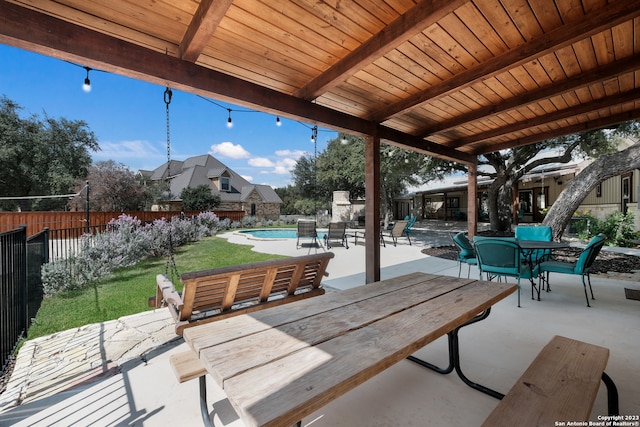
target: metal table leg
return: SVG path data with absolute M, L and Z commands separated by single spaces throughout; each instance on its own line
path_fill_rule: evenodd
M 203 422 L 206 427 L 214 427 L 210 417 L 207 405 L 206 377 L 205 375 L 199 377 L 200 404 L 202 418 Z
M 433 370 L 441 374 L 450 374 L 454 369 L 462 381 L 470 387 L 501 400 L 505 395 L 472 381 L 467 378 L 462 371 L 460 364 L 460 353 L 458 332 L 461 328 L 477 322 L 486 319 L 490 313 L 490 308 L 464 324 L 447 333 L 449 352 L 449 366 L 443 369 L 436 366 L 414 356 L 409 356 L 407 359 Z
M 608 404 L 608 409 L 609 415 L 619 415 L 619 403 L 617 387 L 615 385 L 612 379 L 604 372 L 602 374 L 602 380 L 605 384 L 607 388 Z

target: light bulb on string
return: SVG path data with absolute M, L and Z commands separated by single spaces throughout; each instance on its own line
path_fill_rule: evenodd
M 82 67 L 86 70 L 86 77 L 84 80 L 82 88 L 84 92 L 89 93 L 91 90 L 91 83 L 89 77 L 89 72 L 92 70 L 90 69 L 92 68 L 84 66 L 86 67 Z
M 276 121 L 276 126 L 280 127 L 282 124 L 281 120 L 280 120 L 279 116 L 277 116 Z
M 228 109 L 229 116 L 228 117 L 227 124 L 227 128 L 232 128 L 233 126 L 233 122 L 231 116 L 231 109 Z

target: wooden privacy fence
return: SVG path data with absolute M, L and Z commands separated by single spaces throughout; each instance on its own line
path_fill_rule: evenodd
M 0 232 L 16 229 L 26 224 L 27 235 L 33 235 L 47 228 L 52 230 L 59 229 L 81 229 L 88 226 L 85 212 L 62 212 L 47 211 L 43 212 L 0 212 Z M 90 212 L 89 221 L 91 225 L 104 225 L 124 214 L 137 218 L 144 223 L 151 222 L 158 219 L 171 217 L 183 214 L 187 216 L 199 215 L 200 211 L 132 211 L 122 212 L 114 211 L 112 212 Z M 245 215 L 245 211 L 213 211 L 220 219 L 228 218 L 232 221 L 241 221 Z

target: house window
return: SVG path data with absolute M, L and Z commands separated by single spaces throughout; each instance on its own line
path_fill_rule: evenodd
M 256 216 L 256 205 L 257 204 L 253 203 L 251 205 L 251 211 L 250 215 L 252 216 Z
M 229 178 L 225 177 L 221 177 L 220 180 L 220 191 L 226 191 L 226 192 L 230 191 L 230 182 Z
M 622 198 L 625 199 L 630 202 L 632 200 L 631 189 L 631 177 L 632 176 L 628 175 L 622 178 Z
M 449 208 L 459 208 L 459 197 L 450 197 L 446 199 L 446 207 Z
M 532 191 L 519 191 L 519 214 L 521 213 L 522 215 L 527 214 L 532 214 L 532 197 L 533 199 Z
M 602 197 L 602 184 L 600 183 L 598 183 L 596 187 L 596 197 Z

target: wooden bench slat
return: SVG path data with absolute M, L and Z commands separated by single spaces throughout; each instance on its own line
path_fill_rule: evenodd
M 189 350 L 184 352 L 176 354 L 170 356 L 170 363 L 177 378 L 180 383 L 194 379 L 207 374 L 206 368 L 193 351 Z
M 263 285 L 260 291 L 259 297 L 259 301 L 262 302 L 266 301 L 271 293 L 274 282 L 276 280 L 278 272 L 278 268 L 273 267 L 273 268 L 268 269 L 267 273 L 264 277 Z
M 488 427 L 521 425 L 534 426 L 553 426 L 556 421 L 577 420 L 588 420 L 592 409 L 609 356 L 609 349 L 560 336 L 555 336 L 543 349 L 512 388 L 505 396 L 482 425 Z

